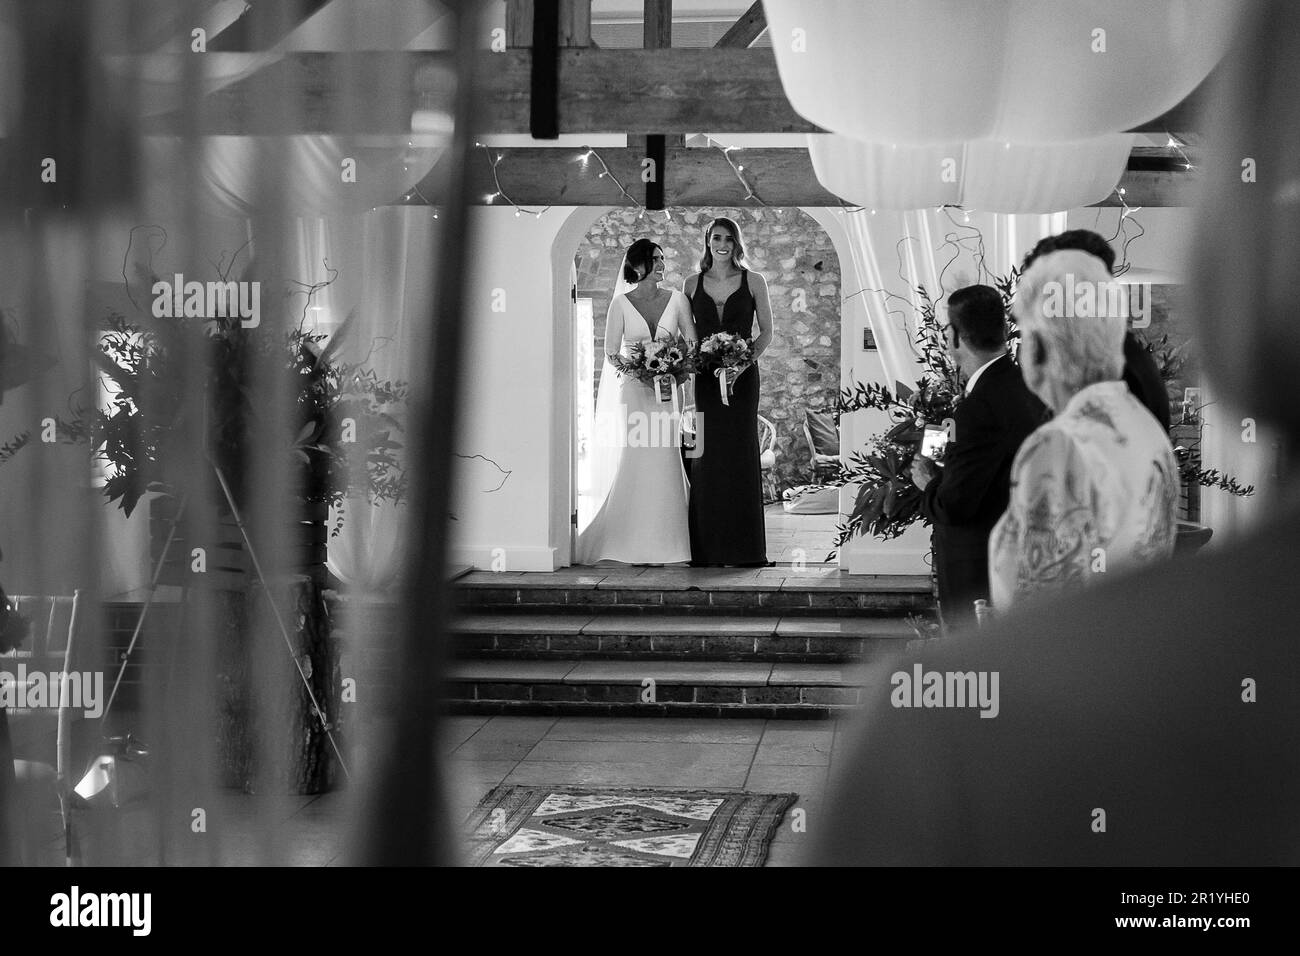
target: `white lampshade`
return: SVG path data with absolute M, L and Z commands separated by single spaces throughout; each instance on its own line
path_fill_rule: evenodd
M 1109 196 L 1124 173 L 1134 139 L 1133 135 L 1115 134 L 1078 142 L 1024 145 L 985 140 L 921 146 L 863 142 L 831 133 L 808 136 L 810 158 L 817 178 L 826 189 L 852 204 L 883 210 L 905 210 L 954 205 L 1000 213 L 1051 213 L 1090 205 Z
M 1035 143 L 1085 139 L 1132 129 L 1179 104 L 1208 74 L 1228 48 L 1242 3 L 1230 0 L 889 0 L 765 0 L 764 6 L 783 87 L 796 112 L 824 129 L 869 142 L 931 144 L 987 140 Z

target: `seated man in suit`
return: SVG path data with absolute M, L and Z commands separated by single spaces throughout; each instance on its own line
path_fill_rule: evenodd
M 912 464 L 912 480 L 922 492 L 921 511 L 933 524 L 940 607 L 945 626 L 952 632 L 974 624 L 973 601 L 989 596 L 988 544 L 990 532 L 1009 504 L 1010 468 L 1021 443 L 1044 421 L 1045 405 L 1026 387 L 1020 371 L 1007 352 L 1005 312 L 1001 295 L 990 286 L 974 285 L 953 292 L 948 299 L 948 324 L 945 333 L 949 353 L 965 379 L 965 396 L 954 413 L 954 426 L 941 469 L 928 459 L 917 455 Z

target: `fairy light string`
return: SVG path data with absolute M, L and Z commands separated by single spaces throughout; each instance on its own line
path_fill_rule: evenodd
M 746 200 L 752 200 L 764 207 L 769 206 L 755 191 L 744 175 L 744 166 L 734 161 L 730 155 L 732 151 L 740 148 L 731 146 L 724 147 L 714 144 L 714 148 L 718 149 L 728 163 L 737 179 L 746 191 Z
M 495 192 L 486 196 L 485 200 L 490 206 L 498 195 L 514 208 L 516 217 L 526 213 L 540 219 L 544 213 L 553 207 L 549 205 L 541 209 L 531 208 L 521 205 L 514 201 L 505 191 L 501 183 L 497 169 L 505 155 L 501 153 L 494 153 L 492 149 L 480 142 L 476 142 L 475 147 L 482 149 L 489 162 L 495 188 Z

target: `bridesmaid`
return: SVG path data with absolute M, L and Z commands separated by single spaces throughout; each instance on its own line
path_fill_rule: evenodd
M 701 455 L 691 461 L 689 515 L 692 564 L 699 566 L 767 566 L 758 430 L 759 370 L 753 362 L 736 373 L 729 404 L 722 404 L 717 378 L 698 376 L 695 385 Z M 705 246 L 699 273 L 686 279 L 683 290 L 690 302 L 698 339 L 723 331 L 752 340 L 755 360 L 770 346 L 773 336 L 773 322 L 765 278 L 747 270 L 743 243 L 738 225 L 728 218 L 716 218 L 704 231 Z

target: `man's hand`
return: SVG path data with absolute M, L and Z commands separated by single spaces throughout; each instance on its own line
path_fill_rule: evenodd
M 928 459 L 917 454 L 913 459 L 910 468 L 911 477 L 913 482 L 923 492 L 927 486 L 935 477 L 937 473 L 937 466 Z

